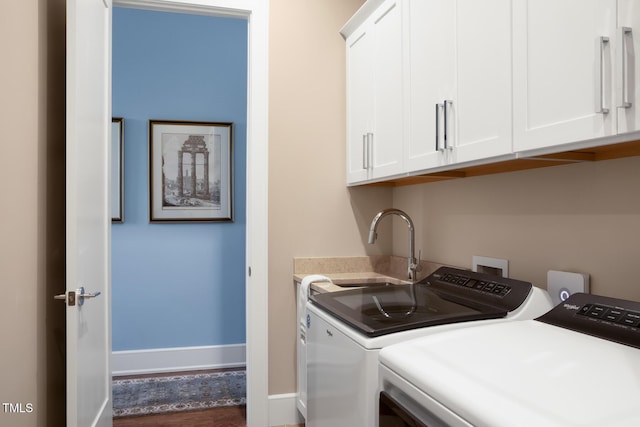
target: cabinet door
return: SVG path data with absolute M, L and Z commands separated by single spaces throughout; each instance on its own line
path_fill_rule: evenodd
M 310 321 L 307 333 L 307 412 L 306 425 L 310 427 L 365 427 L 373 425 L 373 414 L 366 411 L 372 405 L 366 401 L 372 398 L 361 386 L 367 382 L 366 359 L 367 351 L 336 328 L 309 310 Z
M 369 151 L 368 140 L 372 131 L 373 109 L 374 96 L 373 91 L 373 80 L 371 60 L 372 54 L 372 43 L 373 37 L 370 32 L 370 28 L 365 24 L 362 28 L 355 32 L 346 40 L 347 86 L 347 182 L 351 184 L 363 181 L 368 178 L 369 163 L 368 149 Z
M 451 133 L 453 146 L 450 162 L 454 163 L 469 161 L 511 153 L 512 149 L 512 99 L 511 78 L 512 74 L 511 23 L 511 0 L 457 0 L 456 21 L 456 95 L 450 107 L 449 116 L 453 118 Z
M 616 132 L 616 108 L 612 106 L 613 82 L 613 51 L 615 38 L 616 0 L 513 0 L 514 78 L 514 147 L 516 151 L 539 148 L 612 135 Z M 600 37 L 608 37 L 608 42 Z
M 640 130 L 640 83 L 640 65 L 638 61 L 640 57 L 640 3 L 636 0 L 618 0 L 618 32 L 617 51 L 619 52 L 617 60 L 617 80 L 616 101 L 618 120 L 618 125 L 617 129 L 619 133 L 631 132 Z
M 511 153 L 512 104 L 511 98 L 511 0 L 487 0 L 480 2 L 476 0 L 415 0 L 410 3 L 410 107 L 411 121 L 407 149 L 407 170 L 413 171 Z M 448 101 L 444 111 L 444 101 Z
M 374 39 L 373 47 L 373 63 L 370 71 L 374 77 L 374 123 L 371 138 L 372 149 L 371 156 L 372 168 L 371 173 L 373 178 L 385 177 L 401 173 L 403 169 L 403 148 L 404 144 L 403 113 L 403 101 L 404 97 L 403 82 L 403 63 L 404 59 L 402 37 L 402 5 L 400 1 L 386 1 L 374 14 L 371 22 Z
M 455 71 L 454 55 L 455 43 L 455 2 L 448 0 L 413 0 L 408 2 L 409 42 L 410 61 L 409 65 L 410 121 L 406 153 L 406 167 L 408 171 L 416 171 L 444 165 L 447 159 L 444 149 L 442 126 L 443 101 L 454 99 Z M 440 119 L 436 123 L 436 113 Z

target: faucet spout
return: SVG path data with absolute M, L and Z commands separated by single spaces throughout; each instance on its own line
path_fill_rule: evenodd
M 415 230 L 413 222 L 408 214 L 398 209 L 391 208 L 380 211 L 376 214 L 371 223 L 368 241 L 369 245 L 375 243 L 377 236 L 377 228 L 380 221 L 387 216 L 392 215 L 398 215 L 407 223 L 409 230 L 409 245 L 408 268 L 408 276 L 411 281 L 416 281 L 416 272 L 420 270 L 419 261 L 415 257 Z

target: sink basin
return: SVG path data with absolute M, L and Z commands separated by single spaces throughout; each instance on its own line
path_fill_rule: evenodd
M 380 282 L 370 281 L 365 282 L 360 282 L 338 283 L 334 283 L 335 286 L 346 288 L 359 287 L 384 286 L 395 286 L 403 283 L 400 281 L 395 282 L 387 281 Z
M 378 287 L 395 286 L 406 283 L 405 281 L 387 276 L 377 277 L 364 277 L 352 277 L 348 278 L 344 277 L 338 279 L 334 279 L 332 283 L 326 282 L 314 282 L 311 286 L 312 292 L 320 293 L 333 292 L 365 287 Z

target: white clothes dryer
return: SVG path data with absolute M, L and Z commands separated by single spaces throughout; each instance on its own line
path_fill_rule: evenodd
M 544 315 L 534 320 L 487 325 L 451 331 L 390 346 L 380 352 L 380 384 L 379 427 L 392 426 L 559 427 L 640 427 L 640 303 L 581 293 L 574 295 Z

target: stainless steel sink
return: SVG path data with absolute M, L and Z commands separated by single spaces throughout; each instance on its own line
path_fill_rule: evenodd
M 384 286 L 396 286 L 404 283 L 398 280 L 399 281 L 383 281 L 379 282 L 373 281 L 358 282 L 338 283 L 334 283 L 335 286 L 347 288 L 358 287 Z

